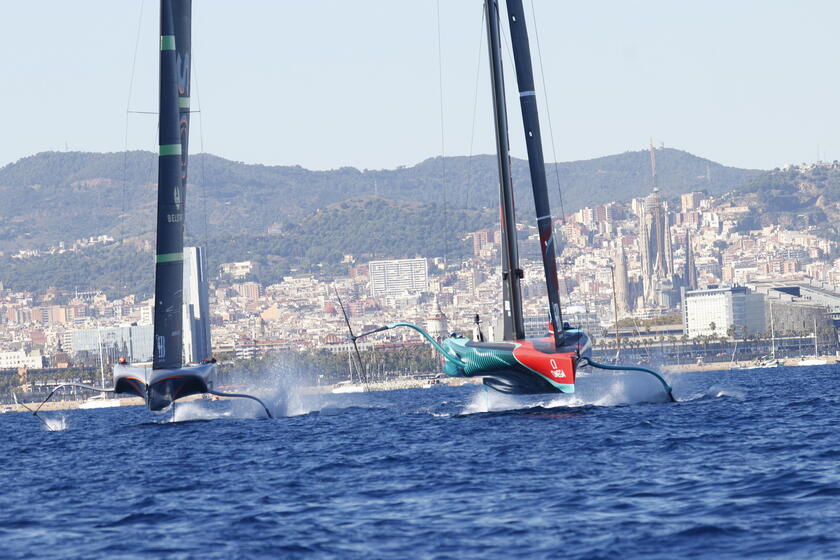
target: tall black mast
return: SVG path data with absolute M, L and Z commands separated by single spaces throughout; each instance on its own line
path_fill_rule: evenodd
M 161 0 L 159 127 L 159 164 L 158 187 L 153 369 L 173 369 L 182 367 L 182 314 L 183 280 L 184 209 L 187 176 L 190 76 L 190 41 L 191 0 Z
M 522 0 L 507 0 L 507 7 L 511 36 L 511 40 L 521 106 L 532 186 L 546 282 L 548 294 L 550 323 L 554 333 L 555 343 L 559 348 L 563 341 L 562 318 L 559 297 L 559 287 L 553 231 L 553 226 L 548 194 L 533 74 L 532 69 L 529 43 Z
M 512 186 L 508 127 L 502 63 L 498 5 L 497 0 L 485 0 L 489 55 L 491 72 L 500 187 L 500 218 L 502 237 L 502 255 L 504 336 L 505 340 L 523 339 L 525 335 L 522 308 L 520 281 L 522 277 L 522 271 L 519 265 L 518 248 L 516 235 L 514 201 Z

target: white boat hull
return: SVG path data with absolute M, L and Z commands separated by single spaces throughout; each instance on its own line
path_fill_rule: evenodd
M 79 405 L 79 409 L 89 409 L 108 408 L 117 407 L 121 406 L 121 401 L 118 399 L 109 399 L 95 398 L 95 397 L 86 400 Z

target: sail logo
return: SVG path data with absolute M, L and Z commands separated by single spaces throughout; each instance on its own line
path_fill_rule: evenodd
M 166 340 L 164 336 L 158 335 L 156 338 L 158 354 L 158 358 L 165 358 L 166 352 L 166 343 L 165 345 Z

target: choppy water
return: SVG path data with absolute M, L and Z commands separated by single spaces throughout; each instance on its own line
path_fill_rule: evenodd
M 47 413 L 60 431 L 49 432 L 28 414 L 0 415 L 3 440 L 0 462 L 0 554 L 4 557 L 96 558 L 133 557 L 201 558 L 272 557 L 405 558 L 543 557 L 548 558 L 827 558 L 840 556 L 840 438 L 836 424 L 840 368 L 828 366 L 672 376 L 679 404 L 642 402 L 656 395 L 656 386 L 638 378 L 580 380 L 581 394 L 571 399 L 515 399 L 486 394 L 477 386 L 327 396 L 295 402 L 296 416 L 268 420 L 249 418 L 244 408 L 230 410 L 227 403 L 187 404 L 177 409 L 173 422 L 163 422 L 139 407 Z

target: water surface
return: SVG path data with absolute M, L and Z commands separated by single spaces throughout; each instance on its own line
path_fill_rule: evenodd
M 671 376 L 679 403 L 641 402 L 658 399 L 656 383 L 636 377 L 582 379 L 577 396 L 518 399 L 485 392 L 475 385 L 294 399 L 285 418 L 259 420 L 247 405 L 192 403 L 179 406 L 173 416 L 157 417 L 138 407 L 46 413 L 63 430 L 50 432 L 28 414 L 0 414 L 4 438 L 0 460 L 0 541 L 5 558 L 123 558 L 157 556 L 171 558 L 299 557 L 370 558 L 494 558 L 516 556 L 538 558 L 824 558 L 840 556 L 840 439 L 836 425 L 840 368 L 832 366 L 686 374 Z

